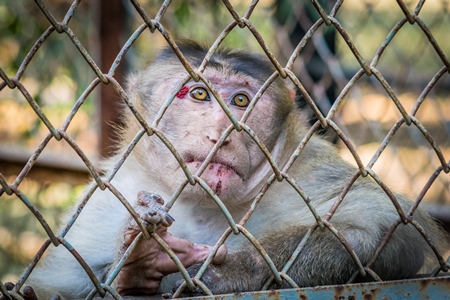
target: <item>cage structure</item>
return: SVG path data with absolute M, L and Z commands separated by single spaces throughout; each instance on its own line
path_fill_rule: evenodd
M 288 181 L 309 206 L 308 198 L 289 176 L 289 167 L 299 154 L 292 152 L 292 163 L 277 167 L 265 146 L 256 137 L 252 137 L 266 156 L 274 171 L 242 220 L 233 220 L 220 198 L 199 178 L 209 162 L 194 175 L 185 169 L 186 180 L 177 190 L 182 190 L 187 184 L 201 185 L 223 209 L 223 214 L 230 222 L 229 232 L 245 235 L 258 250 L 272 271 L 272 277 L 259 292 L 223 295 L 219 298 L 257 298 L 261 297 L 313 299 L 447 299 L 450 293 L 448 253 L 439 253 L 425 230 L 414 219 L 414 213 L 418 206 L 426 206 L 425 197 L 436 198 L 444 213 L 440 215 L 445 223 L 447 215 L 450 164 L 448 160 L 450 145 L 449 141 L 448 96 L 450 64 L 447 44 L 436 36 L 436 24 L 443 24 L 444 31 L 448 29 L 447 1 L 441 1 L 442 19 L 428 19 L 427 9 L 440 1 L 423 1 L 413 4 L 398 0 L 384 4 L 399 12 L 389 26 L 379 16 L 368 28 L 383 26 L 387 33 L 368 55 L 364 43 L 357 44 L 358 37 L 366 35 L 351 30 L 352 14 L 344 11 L 359 5 L 351 1 L 322 2 L 312 0 L 309 4 L 285 1 L 274 1 L 267 3 L 236 1 L 215 2 L 227 15 L 228 21 L 214 38 L 200 68 L 194 68 L 179 49 L 174 35 L 164 24 L 182 12 L 195 4 L 188 1 L 177 4 L 167 1 L 160 3 L 131 0 L 123 4 L 139 25 L 121 43 L 121 49 L 113 55 L 113 62 L 100 67 L 97 61 L 71 27 L 73 17 L 83 13 L 81 0 L 69 3 L 61 19 L 55 15 L 53 1 L 35 0 L 36 7 L 47 27 L 20 61 L 18 69 L 0 67 L 0 93 L 16 92 L 11 97 L 25 101 L 44 129 L 44 136 L 28 157 L 24 167 L 14 176 L 6 176 L 0 166 L 1 202 L 13 202 L 27 210 L 26 216 L 38 222 L 46 235 L 13 288 L 0 282 L 1 295 L 5 299 L 21 299 L 23 295 L 20 290 L 26 283 L 27 278 L 50 245 L 67 248 L 84 268 L 94 287 L 87 299 L 99 296 L 121 299 L 112 284 L 129 253 L 125 254 L 105 281 L 101 281 L 65 237 L 95 189 L 108 190 L 127 207 L 135 219 L 139 217 L 119 191 L 110 182 L 134 147 L 144 135 L 165 141 L 175 158 L 180 156 L 158 127 L 158 120 L 148 125 L 128 97 L 116 72 L 126 61 L 135 46 L 146 33 L 172 49 L 189 75 L 184 80 L 202 81 L 213 91 L 213 86 L 202 73 L 218 47 L 237 31 L 245 31 L 262 53 L 268 57 L 276 71 L 261 87 L 260 93 L 252 100 L 255 104 L 276 77 L 288 78 L 305 100 L 300 106 L 311 111 L 311 124 L 307 135 L 321 134 L 324 129 L 357 167 L 357 171 L 347 185 L 331 210 L 326 216 L 316 214 L 312 205 L 311 212 L 318 222 L 310 227 L 311 233 L 323 226 L 337 236 L 360 268 L 345 285 L 300 288 L 286 274 L 309 236 L 298 241 L 298 247 L 287 264 L 278 270 L 273 266 L 272 259 L 246 229 L 245 225 L 265 193 L 275 181 Z M 363 266 L 347 242 L 333 226 L 332 216 L 357 177 L 370 177 L 384 190 L 393 203 L 392 209 L 400 206 L 390 189 L 392 177 L 378 176 L 383 170 L 376 167 L 386 163 L 389 151 L 400 157 L 408 157 L 425 163 L 428 168 L 415 173 L 408 180 L 416 179 L 411 197 L 413 201 L 409 211 L 398 209 L 398 221 L 392 224 L 377 252 L 381 251 L 400 224 L 410 224 L 416 228 L 434 251 L 439 263 L 433 272 L 421 278 L 397 281 L 384 281 L 371 270 L 371 263 Z M 142 127 L 109 174 L 102 174 L 95 161 L 72 135 L 70 129 L 87 100 L 102 85 L 112 86 L 115 92 L 115 100 L 133 113 Z M 72 172 L 87 172 L 94 180 L 75 213 L 58 233 L 29 192 L 24 192 L 25 180 L 32 170 L 38 168 L 44 159 L 46 148 L 52 143 L 62 143 L 83 162 L 71 168 Z M 59 127 L 32 90 L 26 74 L 45 44 L 55 35 L 61 36 L 65 43 L 73 45 L 85 65 L 89 67 L 92 79 L 72 103 Z M 412 27 L 421 34 L 421 44 L 428 46 L 426 54 L 433 57 L 431 65 L 435 67 L 417 74 L 419 68 L 399 66 L 397 78 L 382 63 L 384 57 L 400 51 L 396 48 L 388 54 L 398 36 L 405 32 L 411 37 L 417 37 L 406 32 Z M 269 7 L 277 12 L 279 22 L 275 31 L 267 32 L 255 25 L 258 11 Z M 374 110 L 381 102 L 386 103 L 377 121 L 361 114 L 358 119 L 367 121 L 366 129 L 354 128 L 348 120 L 358 114 L 358 110 Z M 185 282 L 171 296 L 175 298 L 180 296 L 185 288 L 197 286 L 206 296 L 215 297 L 201 281 L 202 270 L 194 279 L 184 275 Z M 225 110 L 231 125 L 219 140 L 223 142 L 232 131 L 243 131 L 251 136 L 252 132 L 243 119 L 239 120 L 229 111 Z M 150 233 L 142 226 L 142 231 L 130 247 L 134 247 L 144 238 L 153 238 L 172 256 L 177 256 L 154 232 Z M 392 145 L 411 142 L 418 148 L 426 147 L 427 151 L 415 151 L 405 154 Z M 273 280 L 285 280 L 293 289 L 281 290 L 267 290 Z M 384 96 L 374 100 L 367 96 L 357 104 L 351 99 L 363 94 L 374 94 L 367 86 L 374 88 Z M 419 93 L 406 96 L 404 92 L 410 82 L 420 86 Z M 182 87 L 180 84 L 162 109 L 159 118 L 164 118 L 164 113 Z M 395 119 L 382 130 L 375 124 L 388 115 Z M 373 282 L 354 283 L 357 274 L 369 274 Z M 367 152 L 360 137 L 372 139 L 376 146 Z M 370 11 L 376 4 L 366 0 L 361 10 Z M 219 141 L 208 156 L 212 158 L 222 145 Z M 438 107 L 430 118 L 438 119 L 438 123 L 429 121 L 430 107 Z M 0 243 L 7 243 L 6 233 L 0 230 Z M 219 237 L 214 252 L 227 240 Z M 168 208 L 177 201 L 178 192 L 169 201 Z M 402 59 L 420 60 L 420 53 Z M 387 60 L 388 67 L 394 68 L 395 57 Z M 306 137 L 298 147 L 299 152 L 309 141 Z M 183 274 L 187 274 L 184 266 L 174 259 Z M 40 65 L 42 74 L 46 72 L 45 65 Z M 320 74 L 314 74 L 315 69 L 324 69 Z M 400 81 L 403 87 L 392 87 Z M 358 138 L 359 130 L 366 132 Z M 334 45 L 336 39 L 340 41 L 339 46 Z M 354 68 L 345 68 L 346 62 Z M 395 165 L 387 173 L 399 167 Z M 313 60 L 314 65 L 306 67 Z

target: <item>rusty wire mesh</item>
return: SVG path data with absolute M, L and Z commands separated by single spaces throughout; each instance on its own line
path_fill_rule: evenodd
M 142 232 L 134 242 L 106 281 L 100 282 L 88 265 L 64 238 L 95 189 L 110 190 L 124 204 L 135 219 L 139 219 L 130 204 L 110 182 L 140 139 L 146 134 L 164 142 L 178 161 L 186 174 L 186 181 L 176 188 L 176 192 L 166 205 L 169 210 L 186 186 L 198 184 L 219 204 L 230 226 L 217 243 L 212 254 L 195 278 L 189 278 L 184 267 L 176 261 L 186 281 L 175 293 L 174 297 L 178 297 L 184 288 L 198 286 L 207 294 L 212 294 L 201 282 L 201 276 L 217 250 L 231 233 L 243 234 L 260 252 L 273 274 L 263 288 L 268 288 L 272 279 L 278 282 L 285 280 L 293 287 L 297 287 L 296 283 L 286 274 L 312 232 L 318 228 L 328 228 L 341 242 L 349 252 L 358 268 L 349 283 L 359 274 L 369 274 L 375 280 L 381 280 L 371 269 L 372 264 L 399 224 L 412 224 L 421 234 L 435 252 L 440 264 L 431 275 L 435 277 L 440 270 L 447 271 L 445 259 L 438 252 L 425 231 L 412 217 L 430 187 L 437 178 L 450 171 L 450 164 L 435 139 L 416 115 L 437 83 L 450 72 L 449 58 L 434 37 L 427 24 L 419 16 L 425 1 L 420 1 L 412 11 L 402 0 L 397 0 L 397 4 L 404 13 L 404 17 L 396 22 L 370 62 L 365 60 L 337 16 L 343 1 L 338 1 L 327 11 L 316 1 L 310 1 L 320 16 L 306 31 L 300 42 L 289 52 L 286 65 L 282 65 L 249 19 L 259 2 L 254 0 L 243 15 L 239 15 L 229 1 L 222 0 L 233 20 L 215 40 L 199 69 L 191 67 L 169 32 L 160 23 L 171 1 L 164 1 L 156 15 L 149 15 L 148 10 L 136 0 L 129 1 L 140 16 L 142 25 L 130 36 L 107 73 L 103 73 L 69 25 L 72 17 L 76 12 L 80 2 L 75 0 L 62 21 L 56 20 L 51 11 L 41 0 L 34 0 L 51 25 L 37 41 L 26 57 L 15 75 L 9 76 L 0 67 L 0 89 L 18 89 L 48 130 L 48 134 L 30 158 L 20 174 L 10 184 L 0 172 L 0 194 L 16 195 L 40 223 L 48 235 L 48 239 L 42 246 L 12 291 L 8 293 L 0 281 L 1 292 L 6 299 L 20 298 L 18 291 L 24 284 L 28 276 L 50 244 L 67 248 L 80 263 L 95 286 L 88 298 L 109 293 L 115 298 L 120 298 L 111 285 L 129 254 L 141 238 L 150 238 L 148 231 L 142 226 Z M 191 173 L 176 150 L 158 127 L 158 123 L 164 116 L 164 112 L 184 84 L 190 80 L 203 81 L 211 91 L 216 90 L 203 73 L 210 58 L 230 32 L 239 28 L 249 30 L 277 71 L 261 87 L 242 119 L 236 119 L 219 95 L 215 95 L 232 123 L 223 134 L 195 174 Z M 270 258 L 259 243 L 245 227 L 254 210 L 250 210 L 236 224 L 219 197 L 200 177 L 225 140 L 234 130 L 243 131 L 250 135 L 264 153 L 274 172 L 253 202 L 252 209 L 256 206 L 274 181 L 287 181 L 305 201 L 317 221 L 308 231 L 290 260 L 281 270 L 277 270 Z M 59 234 L 55 234 L 34 204 L 20 189 L 21 184 L 45 148 L 51 140 L 66 141 L 84 162 L 95 183 L 81 201 L 82 205 Z M 20 80 L 37 51 L 49 36 L 57 33 L 63 35 L 72 42 L 81 54 L 96 76 L 78 99 L 61 127 L 55 127 Z M 112 85 L 120 99 L 135 116 L 142 128 L 110 173 L 103 178 L 88 157 L 67 132 L 72 120 L 91 92 L 102 83 Z M 152 124 L 148 124 L 129 100 L 127 94 L 114 77 L 115 71 L 127 52 L 145 31 L 162 35 L 167 43 L 173 50 L 189 74 L 173 92 Z M 253 105 L 277 77 L 289 78 L 300 91 L 317 120 L 312 126 L 286 165 L 278 166 L 266 148 L 245 122 L 251 112 Z M 289 169 L 311 137 L 322 128 L 327 128 L 335 133 L 348 149 L 357 165 L 357 170 L 326 216 L 317 215 L 308 198 L 289 174 Z M 345 239 L 332 224 L 332 216 L 354 182 L 361 176 L 370 176 L 385 191 L 398 211 L 398 220 L 391 227 L 368 266 L 362 264 Z M 338 123 L 333 120 L 347 95 L 359 81 L 368 78 L 377 81 L 387 94 L 401 116 L 389 131 L 368 164 L 364 165 L 352 141 Z M 416 127 L 428 142 L 439 162 L 416 198 L 409 211 L 403 211 L 388 186 L 373 170 L 375 164 L 399 130 L 405 126 Z M 419 27 L 440 59 L 441 69 L 432 76 L 415 103 L 414 107 L 408 112 L 384 76 L 377 68 L 378 62 L 392 40 L 407 24 Z M 318 29 L 332 26 L 343 39 L 359 65 L 359 69 L 348 79 L 336 73 L 332 74 L 339 83 L 339 93 L 325 116 L 318 107 L 315 95 L 311 95 L 293 71 L 299 56 L 317 34 Z M 176 257 L 172 251 L 156 233 L 150 234 L 171 256 Z

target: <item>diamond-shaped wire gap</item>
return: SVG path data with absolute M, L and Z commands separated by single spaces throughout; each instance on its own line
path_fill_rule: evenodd
M 16 156 L 20 154 L 19 150 L 23 150 L 26 147 L 33 147 L 39 143 L 38 139 L 48 134 L 48 130 L 43 124 L 18 89 L 11 90 L 7 88 L 1 92 L 2 98 L 0 108 L 0 114 L 2 117 L 0 124 L 0 132 L 2 139 L 0 148 L 2 153 L 6 155 L 10 153 Z M 34 90 L 33 86 L 37 88 L 37 83 L 33 80 L 24 80 L 24 83 L 30 91 Z
M 422 188 L 420 192 L 421 193 L 418 193 L 414 203 L 408 212 L 408 215 L 412 215 L 416 210 L 417 208 L 427 196 L 428 193 L 430 189 L 436 182 L 437 178 L 439 178 L 442 173 L 443 169 L 443 167 L 442 166 L 438 166 L 430 176 L 427 181 Z M 446 164 L 450 166 L 450 162 Z
M 56 21 L 54 17 L 47 9 L 44 5 L 41 0 L 36 0 L 36 2 L 49 21 L 56 29 L 60 33 L 65 32 L 66 34 L 78 50 L 94 72 L 102 81 L 103 83 L 107 83 L 107 81 L 104 77 L 101 71 L 95 62 L 91 57 L 85 48 L 82 43 L 76 35 L 68 25 L 68 23 L 72 17 L 78 6 L 79 1 L 74 1 L 72 5 L 66 14 L 64 21 L 60 23 Z
M 388 182 L 401 186 L 400 190 L 405 191 L 412 199 L 419 193 L 421 188 L 427 181 L 429 177 L 435 167 L 442 164 L 437 155 L 435 150 L 431 147 L 430 142 L 426 139 L 421 131 L 415 126 L 404 127 L 403 125 L 390 142 L 386 152 L 381 156 L 382 160 L 377 162 L 375 165 L 381 171 L 380 175 Z M 439 189 L 434 190 L 434 185 L 428 195 L 433 195 L 437 197 Z M 433 199 L 431 198 L 427 201 L 434 202 L 439 202 L 444 199 Z M 382 163 L 387 161 L 391 162 L 389 167 L 384 163 Z M 433 133 L 431 133 L 431 138 L 435 140 Z M 442 147 L 437 143 L 440 151 Z M 423 127 L 428 130 L 427 126 Z M 420 157 L 423 159 L 416 159 Z
M 239 232 L 243 234 L 247 240 L 252 246 L 253 248 L 257 250 L 259 254 L 264 260 L 270 270 L 271 274 L 271 282 L 275 278 L 278 284 L 282 282 L 282 278 L 276 267 L 274 262 L 264 248 L 260 243 L 245 227 L 241 225 L 237 225 Z M 199 280 L 209 264 L 205 262 L 200 270 L 196 273 L 195 279 Z M 231 232 L 230 228 L 228 228 L 221 237 L 220 241 L 224 242 Z M 179 294 L 184 289 L 185 285 L 179 287 L 174 296 Z M 210 257 L 211 259 L 211 254 Z
M 50 132 L 55 138 L 55 139 L 60 140 L 61 138 L 60 134 L 57 131 L 53 125 L 49 120 L 38 104 L 33 98 L 20 81 L 13 79 L 13 81 L 24 97 L 28 102 L 38 116 L 41 121 L 43 122 Z
M 135 30 L 134 32 L 128 39 L 122 47 L 120 51 L 117 55 L 108 72 L 108 76 L 114 76 L 115 71 L 123 60 L 127 59 L 123 57 L 129 52 L 130 49 L 135 43 L 147 27 L 147 24 L 144 23 Z
M 420 223 L 415 220 L 412 220 L 411 223 L 417 230 L 422 236 L 427 243 L 429 245 L 436 256 L 442 271 L 446 272 L 449 270 L 449 266 L 447 266 L 445 261 L 441 254 L 437 248 L 437 246 L 432 240 L 426 231 L 421 225 Z
M 411 81 L 413 87 L 423 82 L 432 76 L 442 67 L 443 63 L 420 29 L 417 25 L 405 25 L 399 31 L 386 49 L 377 67 L 388 79 L 393 86 L 400 88 L 411 89 Z
M 50 77 L 45 79 L 46 76 L 41 76 L 38 78 L 44 78 L 44 81 L 50 81 L 49 84 L 43 85 L 37 82 L 33 79 L 25 75 L 34 71 L 29 68 L 35 69 L 39 66 L 33 63 L 41 61 L 34 59 L 32 64 L 28 66 L 27 71 L 21 81 L 26 89 L 29 90 L 31 98 L 37 100 L 37 109 L 42 110 L 45 116 L 52 121 L 55 125 L 61 124 L 65 114 L 69 111 L 70 103 L 75 97 L 75 90 L 81 90 L 79 86 L 69 77 L 64 75 L 65 71 L 61 66 L 56 67 L 61 74 L 52 78 Z M 42 125 L 40 124 L 35 127 L 32 136 L 32 140 L 36 140 L 45 135 L 45 131 L 41 129 Z M 81 128 L 85 128 L 88 123 L 85 118 L 81 125 L 77 120 L 73 123 L 78 123 L 71 126 L 73 127 L 79 127 L 78 131 L 81 132 Z M 38 57 L 42 54 L 45 48 L 52 44 L 48 39 L 42 50 L 37 52 Z M 80 117 L 87 117 L 86 114 L 88 110 L 82 108 L 83 112 L 79 113 Z M 95 145 L 94 143 L 90 149 L 91 152 L 95 151 Z M 51 65 L 45 67 L 47 68 L 51 67 Z M 83 106 L 84 108 L 91 104 Z M 85 80 L 80 83 L 82 85 Z M 63 103 L 62 107 L 59 103 Z M 88 130 L 88 133 L 93 132 Z M 49 60 L 53 62 L 55 60 Z
M 23 74 L 27 68 L 31 61 L 38 51 L 42 45 L 47 39 L 54 31 L 54 27 L 50 27 L 44 32 L 34 44 L 21 63 L 15 77 L 16 79 L 20 80 Z M 45 55 L 46 51 L 40 51 L 45 53 L 43 55 Z M 42 53 L 38 53 L 40 54 L 42 55 Z
M 364 164 L 363 164 L 359 155 L 352 142 L 336 124 L 331 120 L 327 120 L 327 122 L 330 128 L 337 134 L 340 139 L 345 145 L 345 146 L 350 152 L 353 158 L 353 161 L 356 163 L 359 170 L 363 176 L 367 176 L 365 169 Z
M 342 72 L 334 53 L 334 27 L 325 27 L 322 25 L 318 30 L 314 31 L 317 26 L 322 23 L 322 19 L 313 24 L 305 10 L 301 8 L 293 11 L 298 25 L 306 33 L 299 45 L 306 42 L 305 38 L 313 32 L 312 37 L 312 42 L 306 44 L 306 46 L 302 51 L 301 56 L 296 59 L 300 62 L 306 61 L 307 74 L 303 68 L 299 69 L 294 67 L 294 72 L 297 73 L 302 81 L 306 77 L 306 83 L 304 83 L 307 91 L 314 96 L 318 105 L 324 113 L 329 111 L 331 103 L 333 102 L 335 97 L 334 93 L 336 82 L 339 83 L 342 89 L 345 84 L 345 77 Z M 313 76 L 310 79 L 309 75 Z
M 346 133 L 355 144 L 358 152 L 361 156 L 362 160 L 367 163 L 392 126 L 401 116 L 391 99 L 385 95 L 379 94 L 373 91 L 373 85 L 369 82 L 365 82 L 365 76 L 360 81 L 352 87 L 354 93 L 348 95 L 344 98 L 342 103 L 338 108 L 336 117 L 342 120 L 345 125 Z M 345 159 L 351 162 L 346 153 L 342 153 Z M 360 91 L 364 96 L 361 98 Z
M 191 66 L 182 53 L 179 49 L 171 35 L 165 29 L 161 23 L 155 20 L 151 20 L 144 10 L 137 1 L 132 1 L 133 4 L 137 11 L 147 25 L 150 31 L 154 31 L 152 30 L 157 29 L 165 39 L 168 44 L 173 50 L 176 55 L 189 74 L 195 81 L 200 80 L 198 76 Z
M 306 65 L 313 60 L 315 48 L 310 38 L 323 26 L 323 21 L 321 18 L 313 24 L 310 22 L 304 21 L 299 24 L 299 21 L 303 20 L 307 17 L 304 12 L 304 5 L 297 4 L 297 5 L 293 7 L 293 14 L 288 16 L 286 21 L 287 25 L 277 28 L 277 33 L 276 35 L 278 47 L 280 52 L 280 62 L 284 64 L 296 74 L 309 93 L 312 94 L 313 90 L 313 79 L 310 73 L 306 71 Z M 303 23 L 303 29 L 306 33 L 303 37 L 288 35 L 284 32 L 287 26 L 292 27 L 290 31 L 294 30 Z
M 55 235 L 47 222 L 44 217 L 30 199 L 16 187 L 11 187 L 11 189 L 14 193 L 30 211 L 39 222 L 52 242 L 55 246 L 59 245 L 59 243 Z
M 306 193 L 303 190 L 295 181 L 295 180 L 285 173 L 283 173 L 283 176 L 286 180 L 295 190 L 300 196 L 302 200 L 307 206 L 317 222 L 313 223 L 306 233 L 301 239 L 293 252 L 291 257 L 287 261 L 283 267 L 280 275 L 287 273 L 293 264 L 305 245 L 308 240 L 309 236 L 318 228 L 323 229 L 325 226 L 320 215 L 317 212 L 313 204 Z M 273 273 L 263 286 L 262 290 L 267 290 L 274 278 Z M 289 281 L 289 278 L 287 279 L 292 288 L 299 287 L 294 283 Z M 289 162 L 285 165 L 284 170 L 287 170 L 289 166 Z
M 447 37 L 448 27 L 450 24 L 450 6 L 448 1 L 440 0 L 436 6 L 430 1 L 424 3 L 424 6 L 419 15 L 421 19 L 427 26 L 431 32 L 438 45 L 443 49 L 443 53 L 447 54 L 447 59 L 450 52 L 450 46 L 447 42 Z
M 49 140 L 49 137 L 47 137 L 44 141 L 39 147 L 39 152 L 35 153 L 35 156 L 40 154 L 39 153 L 43 150 L 43 148 L 48 146 L 47 144 Z M 59 135 L 63 134 L 72 142 L 73 142 L 72 138 L 68 137 L 65 132 L 58 132 Z M 31 96 L 27 93 L 28 94 L 27 97 L 30 98 L 29 101 L 32 101 Z M 79 102 L 76 106 L 82 105 L 82 102 Z M 51 146 L 50 147 L 50 148 L 57 149 L 57 147 Z M 62 144 L 57 144 L 60 145 L 68 145 L 64 143 L 60 143 Z M 89 161 L 88 163 L 88 169 L 91 164 Z M 67 129 L 68 124 L 67 122 L 64 127 L 66 127 Z M 37 106 L 38 111 L 41 109 Z M 84 101 L 84 97 L 80 98 Z M 75 110 L 70 113 L 75 113 Z M 19 85 L 20 87 L 21 85 L 18 81 Z M 87 96 L 89 94 L 87 94 L 83 96 Z M 44 116 L 45 118 L 45 114 L 41 114 Z M 85 154 L 79 154 L 82 156 Z M 66 146 L 66 150 L 68 149 Z M 78 148 L 77 144 L 76 147 Z M 62 146 L 63 148 L 65 147 L 63 146 Z M 76 108 L 78 107 L 74 107 Z M 51 110 L 50 112 L 52 112 Z M 25 176 L 24 174 L 23 176 Z M 21 180 L 20 178 L 19 180 Z M 30 166 L 31 168 L 31 165 Z
M 286 76 L 285 72 L 278 61 L 275 56 L 269 48 L 267 44 L 264 40 L 260 33 L 257 30 L 250 22 L 250 21 L 244 19 L 244 22 L 246 26 L 251 32 L 260 45 L 263 50 L 276 69 L 279 73 L 282 78 L 285 78 Z
M 320 126 L 320 122 L 316 122 L 307 132 L 302 140 L 299 144 L 294 152 L 284 166 L 283 165 L 282 172 L 283 176 L 287 176 L 285 175 L 301 153 L 305 146 L 314 134 L 316 133 Z M 262 199 L 267 191 L 274 182 L 276 178 L 275 174 L 272 174 L 266 182 L 261 188 L 259 192 L 252 202 L 251 207 L 257 207 L 258 204 Z M 240 225 L 244 226 L 252 215 L 253 211 L 252 209 L 249 209 L 239 222 Z
M 283 275 L 281 274 L 286 274 L 294 263 L 296 259 L 303 249 L 312 233 L 317 229 L 317 226 L 313 225 L 308 229 L 308 230 L 304 236 L 302 238 L 289 259 L 284 265 L 280 273 L 281 277 Z M 270 286 L 272 283 L 274 279 L 274 275 L 272 273 L 271 275 L 266 281 L 263 286 L 261 290 L 267 290 Z M 289 284 L 294 288 L 298 288 L 297 284 L 292 284 L 289 280 Z M 283 279 L 285 279 L 284 276 Z
M 345 29 L 355 45 L 361 51 L 361 55 L 366 59 L 370 59 L 375 53 L 386 37 L 390 30 L 404 16 L 400 9 L 392 9 L 392 7 L 375 2 L 365 2 L 365 7 L 372 7 L 372 10 L 366 11 L 362 0 L 361 7 L 356 7 L 350 3 L 344 1 L 343 7 L 338 13 L 337 18 Z M 338 41 L 338 47 L 342 60 L 342 64 L 348 68 L 353 69 L 359 67 L 355 63 L 354 57 L 345 50 L 346 46 L 340 38 Z
M 426 36 L 429 42 L 433 47 L 435 51 L 439 56 L 444 65 L 449 69 L 450 69 L 450 63 L 449 59 L 446 55 L 442 50 L 441 46 L 439 45 L 435 39 L 433 34 L 429 29 L 426 23 L 417 16 L 415 16 L 417 23 L 422 30 L 423 32 Z
M 263 258 L 274 276 L 277 283 L 281 283 L 282 280 L 276 267 L 274 263 L 266 251 L 255 237 L 244 227 L 240 225 L 237 225 L 239 230 L 251 243 L 254 247 L 260 254 Z
M 429 193 L 430 189 L 438 183 L 439 183 L 439 178 L 443 178 L 442 174 L 443 168 L 442 166 L 438 166 L 434 171 L 428 179 L 428 180 L 416 197 L 414 204 L 409 210 L 408 215 L 412 215 L 420 204 L 424 201 L 424 199 L 430 198 Z M 445 215 L 445 210 L 442 212 L 437 212 L 438 209 L 443 207 L 442 204 L 445 205 L 445 200 L 444 203 L 440 203 L 431 208 L 427 208 L 431 215 L 436 216 L 440 216 Z M 444 192 L 450 193 L 449 192 L 450 183 L 447 180 L 447 187 Z M 446 165 L 450 166 L 450 160 Z M 448 197 L 440 197 L 444 199 L 448 199 Z
M 381 161 L 378 159 L 387 153 L 390 153 L 387 150 L 392 149 L 396 150 L 398 149 L 394 144 L 393 139 L 395 136 L 399 137 L 399 130 L 404 122 L 401 118 L 392 128 L 388 134 L 387 134 L 385 139 L 373 157 L 368 165 L 369 168 L 376 167 L 378 162 L 379 166 Z M 413 118 L 413 123 L 420 128 L 421 124 L 419 124 L 417 119 Z M 371 176 L 378 182 L 382 179 Z M 432 137 L 426 137 L 432 142 Z M 421 129 L 421 131 L 426 131 L 426 129 Z M 389 160 L 390 161 L 394 160 L 391 157 Z M 393 178 L 390 182 L 394 182 Z M 395 170 L 399 169 L 398 166 Z M 414 125 L 410 127 L 415 127 Z M 393 200 L 392 198 L 391 196 L 391 200 Z M 424 133 L 427 134 L 429 133 Z
M 199 285 L 199 280 L 201 285 L 201 281 L 200 280 L 204 272 L 205 272 L 207 268 L 211 263 L 216 254 L 219 249 L 225 242 L 228 238 L 232 232 L 232 230 L 229 226 L 224 232 L 215 245 L 208 257 L 199 269 L 193 280 L 197 285 Z M 183 282 L 178 288 L 173 295 L 173 298 L 178 298 L 183 291 L 187 285 L 186 286 L 186 282 Z M 208 288 L 204 285 L 202 285 L 201 288 L 207 295 L 212 295 L 212 293 L 210 293 Z
M 77 261 L 81 266 L 88 276 L 93 284 L 99 295 L 103 297 L 106 293 L 103 289 L 102 287 L 99 279 L 95 274 L 89 265 L 84 259 L 77 251 L 68 241 L 61 237 L 58 237 L 59 242 L 64 246 Z

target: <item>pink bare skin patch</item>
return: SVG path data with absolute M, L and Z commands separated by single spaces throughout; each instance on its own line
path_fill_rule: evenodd
M 187 92 L 188 94 L 189 88 L 187 86 L 183 86 L 180 91 L 176 94 L 176 98 L 177 97 L 181 99 L 185 99 L 186 97 Z
M 236 174 L 231 167 L 227 166 L 217 163 L 211 163 L 208 169 L 204 173 L 207 177 L 206 181 L 213 190 L 218 196 L 222 193 L 222 189 L 226 187 L 230 177 Z
M 233 167 L 220 163 L 212 162 L 208 166 L 204 172 L 203 171 L 202 177 L 208 185 L 209 185 L 216 195 L 220 196 L 223 192 L 229 190 L 232 184 L 233 180 L 236 180 L 236 177 L 240 178 L 239 173 L 238 175 Z M 203 161 L 197 161 L 188 159 L 186 162 L 187 165 L 192 167 L 191 171 L 195 172 L 195 170 L 199 168 Z

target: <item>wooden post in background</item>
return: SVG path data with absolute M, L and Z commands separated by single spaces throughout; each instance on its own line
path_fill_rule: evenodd
M 126 28 L 126 15 L 125 8 L 122 1 L 118 1 L 100 0 L 100 41 L 101 69 L 103 73 L 107 73 L 110 67 L 114 61 L 122 46 L 120 38 L 123 34 Z M 117 139 L 111 126 L 112 123 L 119 123 L 119 114 L 120 100 L 112 85 L 102 85 L 101 89 L 100 112 L 101 121 L 100 140 L 100 153 L 101 157 L 109 157 L 112 153 Z M 114 77 L 121 85 L 123 82 L 124 66 L 122 62 L 116 70 Z

